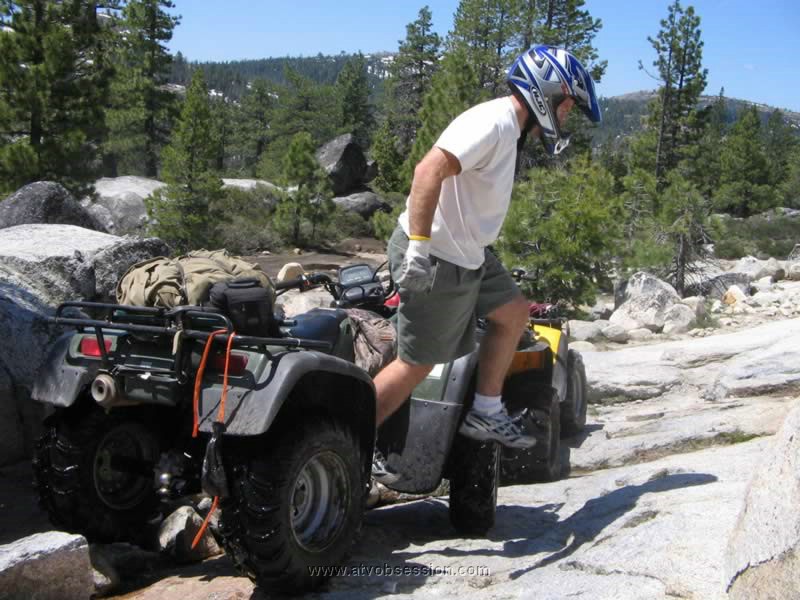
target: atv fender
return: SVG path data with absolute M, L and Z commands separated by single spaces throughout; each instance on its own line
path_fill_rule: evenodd
M 53 345 L 41 369 L 32 391 L 32 398 L 41 403 L 61 407 L 68 407 L 73 405 L 82 391 L 88 387 L 97 375 L 98 366 L 76 365 L 70 364 L 67 359 L 72 338 L 75 333 L 71 332 L 59 337 Z
M 366 372 L 353 364 L 333 356 L 313 351 L 275 353 L 254 387 L 243 388 L 232 385 L 227 392 L 224 417 L 226 434 L 236 436 L 257 436 L 267 431 L 286 402 L 298 385 L 308 383 L 313 394 L 327 412 L 345 414 L 359 423 L 359 432 L 362 428 L 372 444 L 374 436 L 375 418 L 375 393 L 373 381 Z M 219 377 L 205 382 L 199 404 L 199 430 L 211 434 L 213 422 L 217 420 L 222 387 Z
M 561 334 L 558 340 L 557 348 L 553 348 L 555 353 L 551 386 L 552 385 L 558 395 L 559 401 L 561 403 L 565 402 L 567 398 L 568 372 L 568 338 L 566 334 Z

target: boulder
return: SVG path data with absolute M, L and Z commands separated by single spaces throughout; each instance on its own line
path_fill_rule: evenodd
M 723 296 L 722 299 L 723 304 L 729 305 L 733 305 L 739 303 L 743 303 L 747 297 L 745 293 L 740 286 L 736 285 L 731 285 L 728 289 Z
M 787 278 L 792 281 L 800 281 L 800 261 L 789 264 Z
M 663 331 L 664 334 L 673 334 L 684 333 L 693 327 L 696 322 L 696 313 L 694 309 L 682 303 L 674 304 L 666 313 Z
M 296 262 L 291 262 L 283 265 L 276 278 L 276 282 L 281 282 L 300 277 L 305 271 L 302 265 Z
M 734 600 L 757 598 L 796 598 L 800 585 L 800 513 L 797 509 L 800 504 L 800 406 L 796 406 L 785 420 L 769 453 L 764 458 L 749 485 L 745 502 L 728 543 L 725 571 L 729 597 Z
M 752 283 L 752 286 L 755 290 L 764 292 L 770 290 L 775 282 L 771 276 L 766 276 Z
M 23 452 L 28 452 L 41 422 L 43 406 L 30 401 L 29 395 L 50 349 L 62 331 L 46 322 L 58 304 L 67 300 L 111 299 L 117 279 L 132 263 L 164 253 L 167 247 L 158 239 L 123 238 L 69 225 L 21 225 L 0 230 L 0 337 L 15 342 L 0 345 L 0 434 L 9 451 L 0 453 L 0 463 L 14 461 Z M 25 445 L 20 449 L 20 439 Z
M 790 262 L 800 261 L 800 243 L 797 243 L 792 249 L 787 257 L 787 261 Z
M 598 301 L 590 310 L 589 318 L 594 321 L 597 320 L 608 320 L 613 312 L 615 306 L 602 301 Z
M 32 535 L 0 547 L 0 599 L 7 600 L 27 598 L 39 600 L 89 600 L 94 592 L 94 587 L 87 540 L 81 536 L 60 532 L 46 532 Z
M 682 298 L 681 303 L 691 308 L 694 312 L 697 318 L 703 317 L 706 313 L 705 298 L 697 296 L 690 296 L 692 297 Z
M 628 331 L 628 335 L 630 340 L 639 341 L 651 339 L 656 336 L 652 331 L 646 328 L 639 328 L 637 329 L 633 329 Z
M 356 213 L 365 219 L 370 219 L 377 211 L 391 212 L 391 206 L 383 200 L 375 193 L 370 191 L 362 191 L 347 196 L 337 197 L 333 198 L 333 202 L 345 211 Z
M 321 288 L 317 288 L 302 292 L 295 290 L 291 290 L 280 296 L 277 300 L 276 305 L 284 309 L 286 317 L 291 317 L 298 314 L 302 314 L 314 308 L 329 308 L 332 301 L 331 295 L 325 290 Z
M 595 321 L 569 320 L 568 324 L 569 332 L 569 336 L 571 340 L 580 341 L 588 341 L 600 337 L 602 326 Z
M 125 176 L 113 178 L 103 178 L 95 182 L 95 201 L 84 200 L 83 204 L 93 213 L 97 228 L 109 233 L 117 235 L 134 234 L 142 234 L 145 230 L 149 223 L 144 200 L 157 190 L 163 188 L 166 184 L 157 180 L 134 176 Z
M 628 332 L 622 327 L 619 325 L 611 324 L 602 329 L 602 335 L 612 342 L 621 343 L 626 343 L 630 338 Z
M 342 197 L 363 184 L 367 167 L 367 163 L 362 150 L 356 142 L 352 134 L 344 134 L 332 140 L 317 150 L 316 157 L 319 163 L 330 178 L 334 194 Z
M 54 305 L 69 299 L 83 299 L 110 298 L 109 291 L 113 291 L 117 279 L 131 265 L 144 259 L 169 253 L 169 248 L 157 238 L 144 239 L 124 238 L 69 225 L 24 225 L 0 230 L 0 267 L 15 274 L 17 280 L 24 280 L 40 298 L 45 299 Z
M 629 281 L 625 293 L 625 302 L 611 315 L 610 323 L 620 326 L 627 330 L 645 327 L 655 332 L 659 331 L 663 328 L 666 311 L 673 305 L 680 302 L 680 298 L 672 286 L 645 272 L 637 272 Z
M 782 300 L 782 295 L 778 293 L 759 291 L 751 297 L 749 299 L 753 304 L 764 307 L 770 306 L 774 304 L 780 304 Z
M 94 229 L 95 224 L 94 220 L 89 212 L 61 185 L 53 182 L 41 181 L 24 186 L 0 203 L 0 229 L 29 224 L 65 224 Z
M 159 548 L 162 553 L 167 553 L 179 562 L 196 562 L 222 553 L 209 529 L 205 530 L 197 546 L 192 549 L 192 542 L 200 530 L 203 520 L 191 506 L 184 506 L 179 508 L 167 517 L 162 523 L 159 529 L 158 538 Z

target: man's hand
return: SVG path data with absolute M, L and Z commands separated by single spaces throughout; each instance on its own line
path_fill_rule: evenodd
M 430 240 L 412 240 L 409 243 L 401 268 L 401 275 L 396 282 L 400 288 L 416 293 L 429 293 L 433 284 L 434 272 L 429 255 Z

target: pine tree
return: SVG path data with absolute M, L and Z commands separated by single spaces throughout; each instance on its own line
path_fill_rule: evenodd
M 113 175 L 118 171 L 143 174 L 148 177 L 157 177 L 161 151 L 167 142 L 176 107 L 175 96 L 163 88 L 169 78 L 172 59 L 165 44 L 171 40 L 173 31 L 181 18 L 170 15 L 166 10 L 174 8 L 172 0 L 129 0 L 123 10 L 120 28 L 123 32 L 117 53 L 117 71 L 112 90 L 113 103 L 108 112 L 110 130 L 106 161 Z
M 800 141 L 787 122 L 783 113 L 779 110 L 774 110 L 769 117 L 764 132 L 764 147 L 769 173 L 769 185 L 777 187 L 781 185 L 786 181 L 789 172 L 790 160 L 796 148 L 800 145 Z
M 402 168 L 401 179 L 409 188 L 413 172 L 416 165 L 431 148 L 441 133 L 453 119 L 466 109 L 486 99 L 485 93 L 477 83 L 477 78 L 465 51 L 457 49 L 445 55 L 440 68 L 434 76 L 431 89 L 425 98 L 420 113 L 421 127 L 418 132 L 412 148 Z
M 593 44 L 595 37 L 602 27 L 602 20 L 592 17 L 588 10 L 584 10 L 585 0 L 547 0 L 541 24 L 538 32 L 539 38 L 536 42 L 551 45 L 569 50 L 573 54 L 585 65 L 589 68 L 595 81 L 599 81 L 606 68 L 606 61 L 597 62 L 598 54 Z
M 724 89 L 721 90 L 715 101 L 707 107 L 694 113 L 688 124 L 687 131 L 688 137 L 694 141 L 683 150 L 684 157 L 681 163 L 681 170 L 706 198 L 710 198 L 719 187 L 720 167 L 720 152 L 727 129 L 726 122 L 727 105 L 724 95 Z
M 282 158 L 295 135 L 302 132 L 309 133 L 314 143 L 318 146 L 332 138 L 336 131 L 336 103 L 332 86 L 316 84 L 308 78 L 302 76 L 287 66 L 284 71 L 288 84 L 278 91 L 279 101 L 272 124 L 269 146 L 262 155 L 257 170 L 260 177 L 273 181 L 281 177 L 282 171 Z
M 655 38 L 647 37 L 657 54 L 653 64 L 657 69 L 658 79 L 661 83 L 659 102 L 654 103 L 651 115 L 651 124 L 657 131 L 655 154 L 655 174 L 660 187 L 664 186 L 666 173 L 677 166 L 687 142 L 683 135 L 701 94 L 706 84 L 707 69 L 702 69 L 702 55 L 703 43 L 701 39 L 700 20 L 690 5 L 685 11 L 679 1 L 675 1 L 669 8 L 667 19 L 661 20 L 661 29 Z
M 775 191 L 770 185 L 770 169 L 764 151 L 760 117 L 755 106 L 751 106 L 748 110 L 744 111 L 733 126 L 720 151 L 720 186 L 713 199 L 717 208 L 727 211 L 736 216 L 745 217 L 773 207 L 775 199 Z
M 58 181 L 80 196 L 90 190 L 99 170 L 95 149 L 105 134 L 103 108 L 106 103 L 110 70 L 105 50 L 109 42 L 109 34 L 99 26 L 98 11 L 103 7 L 114 8 L 114 3 L 65 0 L 58 2 L 51 0 L 0 0 L 0 189 L 10 191 L 29 182 L 45 179 Z
M 235 126 L 239 119 L 240 110 L 238 106 L 224 97 L 216 96 L 211 100 L 213 129 L 212 135 L 215 149 L 214 169 L 221 174 L 225 173 L 233 159 L 233 153 Z
M 311 239 L 313 240 L 317 226 L 334 210 L 327 177 L 320 167 L 314 155 L 315 145 L 309 133 L 301 132 L 293 136 L 283 160 L 283 183 L 292 189 L 287 196 L 278 206 L 274 215 L 274 229 L 294 245 L 299 245 L 302 239 L 301 226 L 306 219 L 312 223 Z
M 605 271 L 611 258 L 617 250 L 623 216 L 623 208 L 619 196 L 615 194 L 613 177 L 598 165 L 583 159 L 575 159 L 568 168 L 534 169 L 530 174 L 530 178 L 516 186 L 509 211 L 497 246 L 504 264 L 522 266 L 533 278 L 528 285 L 530 296 L 546 302 L 563 302 L 575 307 L 594 298 L 596 287 L 594 278 Z
M 257 165 L 269 142 L 277 94 L 273 91 L 271 85 L 264 79 L 258 78 L 251 82 L 241 101 L 240 118 L 236 132 L 238 152 L 241 156 L 242 168 L 248 176 L 255 176 Z
M 430 89 L 433 75 L 438 67 L 440 54 L 441 38 L 432 29 L 432 15 L 430 9 L 426 6 L 419 10 L 418 19 L 406 26 L 406 38 L 400 42 L 399 48 L 390 67 L 390 78 L 387 83 L 388 111 L 392 125 L 392 133 L 397 137 L 402 153 L 410 150 L 420 124 L 419 114 L 425 96 Z
M 339 105 L 339 127 L 341 131 L 353 134 L 357 143 L 363 148 L 367 148 L 371 131 L 374 124 L 373 111 L 369 101 L 370 89 L 367 77 L 367 66 L 363 55 L 359 53 L 347 62 L 337 78 L 335 86 L 335 92 Z
M 665 274 L 675 288 L 679 295 L 683 296 L 688 282 L 698 271 L 698 265 L 710 257 L 705 245 L 710 242 L 709 229 L 710 204 L 695 186 L 675 170 L 669 174 L 667 185 L 663 191 L 661 200 L 662 212 L 660 216 L 663 226 L 663 234 L 672 251 L 671 263 Z
M 214 141 L 211 108 L 203 71 L 198 69 L 194 73 L 178 123 L 169 145 L 164 149 L 162 176 L 168 186 L 159 190 L 146 200 L 148 214 L 154 222 L 152 233 L 173 244 L 179 252 L 213 244 L 213 230 L 210 218 L 210 207 L 222 197 L 222 181 L 214 171 L 217 155 Z
M 453 31 L 449 34 L 446 44 L 448 54 L 457 51 L 463 52 L 467 61 L 472 65 L 479 88 L 492 98 L 500 96 L 506 92 L 505 77 L 509 64 L 518 50 L 516 46 L 517 31 L 515 18 L 516 0 L 461 0 L 454 16 Z
M 402 187 L 400 175 L 403 159 L 398 149 L 399 141 L 392 133 L 393 127 L 388 118 L 378 130 L 374 139 L 371 151 L 372 156 L 378 164 L 379 173 L 374 181 L 375 186 L 384 192 L 399 191 Z

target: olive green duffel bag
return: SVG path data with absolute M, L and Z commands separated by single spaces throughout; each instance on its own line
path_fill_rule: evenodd
M 217 282 L 246 278 L 257 278 L 263 287 L 274 292 L 274 287 L 269 277 L 255 264 L 249 263 L 238 257 L 229 255 L 226 250 L 209 251 L 199 250 L 174 259 L 159 257 L 140 262 L 132 266 L 118 282 L 116 290 L 116 299 L 119 304 L 135 306 L 150 306 L 171 308 L 182 305 L 198 305 L 208 302 L 210 287 Z

